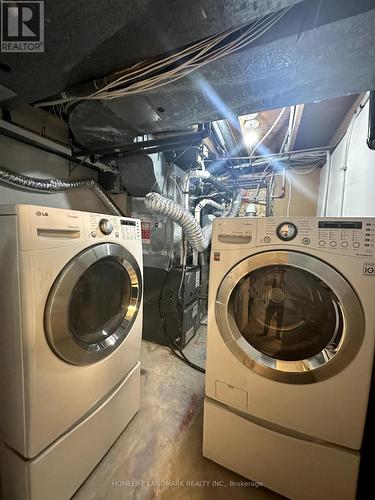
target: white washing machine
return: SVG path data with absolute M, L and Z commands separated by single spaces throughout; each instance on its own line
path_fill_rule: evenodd
M 40 500 L 51 498 L 65 500 L 71 497 L 139 409 L 141 332 L 142 328 L 142 255 L 140 222 L 134 219 L 44 207 L 20 205 L 0 207 L 0 284 L 1 330 L 0 339 L 2 498 Z
M 375 256 L 374 251 L 375 219 L 325 219 L 300 217 L 291 219 L 263 218 L 216 219 L 214 223 L 210 277 L 205 411 L 203 452 L 205 456 L 254 481 L 263 482 L 265 486 L 293 499 L 354 499 L 355 495 L 374 355 L 375 317 Z

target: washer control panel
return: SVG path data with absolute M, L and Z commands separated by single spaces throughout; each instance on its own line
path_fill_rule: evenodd
M 257 231 L 257 246 L 262 246 L 286 244 L 304 247 L 318 248 L 325 251 L 356 256 L 373 256 L 375 253 L 375 219 L 319 218 L 294 218 L 290 219 L 268 218 L 260 219 L 259 217 Z
M 89 214 L 89 239 L 102 239 L 108 237 L 121 240 L 140 241 L 141 237 L 140 221 L 136 219 L 127 218 L 115 216 L 106 216 L 94 214 Z

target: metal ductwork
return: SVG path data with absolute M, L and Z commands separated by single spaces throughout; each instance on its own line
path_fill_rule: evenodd
M 80 189 L 91 189 L 108 209 L 115 215 L 121 216 L 123 215 L 119 209 L 115 204 L 95 181 L 91 179 L 78 180 L 72 181 L 66 181 L 58 179 L 41 179 L 25 176 L 14 172 L 0 166 L 0 183 L 16 188 L 35 192 L 48 193 L 52 193 L 65 192 Z
M 138 154 L 136 155 L 128 156 L 123 160 L 119 160 L 118 164 L 122 183 L 125 187 L 129 195 L 136 197 L 145 197 L 148 192 L 156 192 L 161 193 L 165 182 L 165 175 L 163 172 L 164 161 L 160 154 L 145 155 Z

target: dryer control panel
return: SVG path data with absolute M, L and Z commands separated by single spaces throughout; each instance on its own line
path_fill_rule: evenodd
M 18 230 L 21 250 L 25 250 L 68 247 L 82 244 L 88 241 L 93 244 L 106 241 L 123 243 L 127 241 L 141 245 L 141 233 L 140 220 L 118 216 L 77 211 L 66 209 L 28 205 L 16 205 L 15 210 L 19 217 Z
M 291 246 L 299 246 L 309 248 L 318 248 L 324 251 L 355 256 L 373 256 L 375 252 L 375 219 L 321 218 L 268 218 L 260 219 L 257 219 L 257 246 L 280 245 L 287 244 Z
M 89 238 L 102 239 L 107 237 L 123 239 L 124 240 L 137 241 L 141 240 L 141 236 L 140 221 L 137 219 L 126 218 L 117 216 L 90 214 L 90 219 Z

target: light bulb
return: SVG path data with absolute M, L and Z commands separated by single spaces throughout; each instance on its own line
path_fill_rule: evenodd
M 259 140 L 259 133 L 254 130 L 249 130 L 245 132 L 244 137 L 245 144 L 250 147 L 256 145 Z

